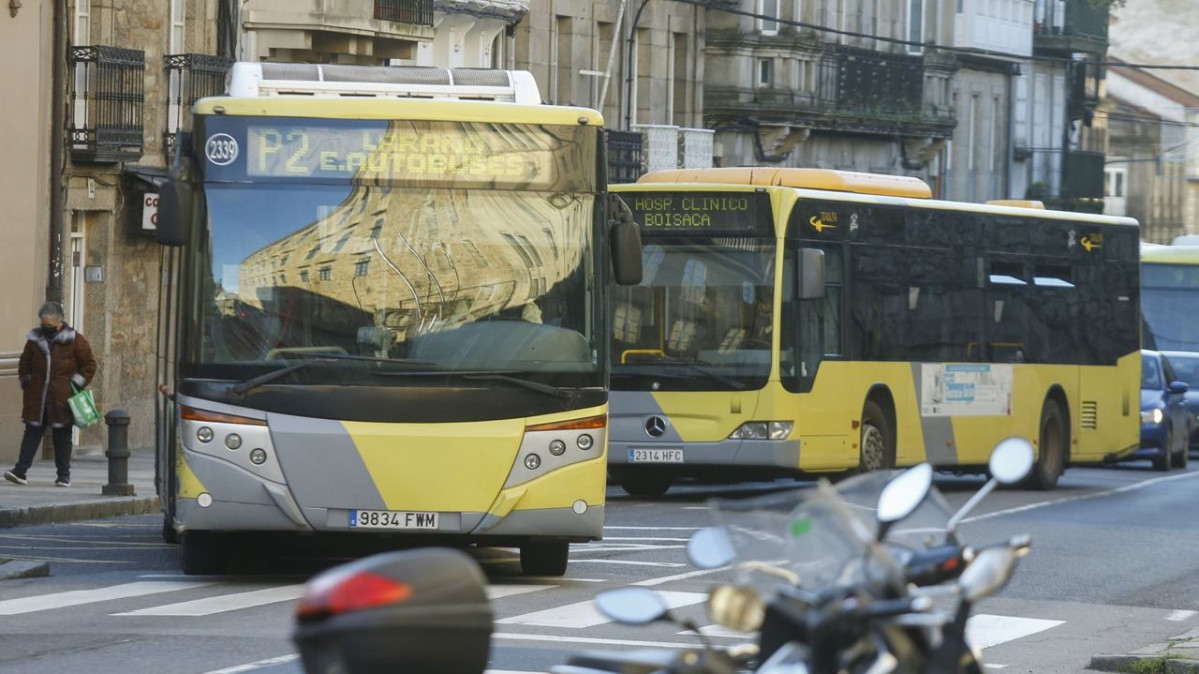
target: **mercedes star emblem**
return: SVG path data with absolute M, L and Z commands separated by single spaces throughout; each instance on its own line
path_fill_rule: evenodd
M 661 437 L 665 434 L 667 427 L 667 422 L 663 417 L 657 416 L 650 416 L 646 422 L 645 429 L 649 436 L 657 438 Z

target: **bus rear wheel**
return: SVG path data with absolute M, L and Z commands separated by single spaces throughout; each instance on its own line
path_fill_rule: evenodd
M 894 465 L 894 449 L 891 445 L 891 431 L 888 420 L 880 406 L 873 400 L 868 400 L 865 404 L 862 414 L 860 443 L 859 472 L 865 472 L 890 468 Z
M 527 576 L 547 576 L 558 577 L 564 575 L 568 566 L 569 545 L 568 541 L 539 541 L 526 543 L 520 546 L 520 561 L 522 573 Z
M 1038 456 L 1028 480 L 1028 485 L 1037 490 L 1050 490 L 1055 488 L 1059 478 L 1064 471 L 1069 437 L 1065 414 L 1056 400 L 1047 399 L 1043 408 L 1040 424 Z

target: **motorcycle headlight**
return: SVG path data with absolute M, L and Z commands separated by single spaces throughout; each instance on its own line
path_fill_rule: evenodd
M 708 600 L 708 610 L 713 620 L 718 624 L 738 632 L 749 633 L 755 632 L 761 628 L 764 618 L 765 608 L 757 592 L 750 588 L 733 585 L 719 585 L 711 590 Z

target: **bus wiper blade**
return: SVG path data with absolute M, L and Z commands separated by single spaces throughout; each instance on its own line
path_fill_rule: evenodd
M 424 361 L 408 359 L 375 357 L 345 354 L 327 353 L 314 358 L 306 359 L 246 380 L 233 385 L 231 389 L 234 393 L 241 394 L 252 389 L 283 377 L 300 369 L 316 364 L 327 364 L 342 360 L 414 364 L 431 364 L 431 361 Z
M 496 380 L 503 381 L 572 403 L 576 400 L 577 395 L 575 391 L 505 374 L 493 373 L 461 374 L 449 372 L 448 374 L 456 374 L 464 379 L 473 380 Z
M 671 365 L 679 365 L 710 378 L 730 386 L 738 390 L 743 390 L 746 386 L 744 382 L 738 380 L 700 365 L 687 361 L 677 359 L 666 356 L 661 356 L 656 362 Z

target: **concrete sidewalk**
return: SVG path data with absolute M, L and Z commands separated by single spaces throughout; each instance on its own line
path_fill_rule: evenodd
M 135 487 L 134 496 L 103 496 L 101 489 L 108 481 L 108 462 L 102 453 L 75 456 L 72 461 L 71 472 L 72 485 L 66 488 L 54 486 L 56 472 L 53 460 L 36 461 L 28 473 L 29 484 L 24 486 L 13 484 L 0 477 L 0 528 L 27 525 L 74 521 L 96 518 L 159 512 L 159 503 L 154 484 L 154 455 L 152 450 L 134 450 L 129 460 L 129 483 Z M 2 465 L 0 472 L 11 469 L 11 465 Z
M 1092 658 L 1088 669 L 1107 672 L 1134 672 L 1138 674 L 1199 674 L 1199 630 L 1193 630 L 1170 639 L 1167 643 L 1154 644 L 1127 654 L 1099 655 Z

